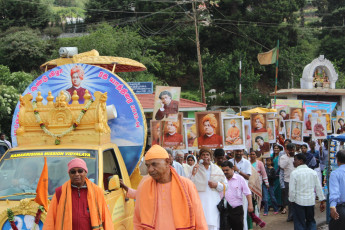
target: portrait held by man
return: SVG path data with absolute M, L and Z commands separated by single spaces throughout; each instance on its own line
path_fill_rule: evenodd
M 177 121 L 178 119 L 178 113 L 180 96 L 181 88 L 179 87 L 174 87 L 158 86 L 157 85 L 155 94 L 154 111 L 154 119 L 156 120 L 173 121 Z
M 220 112 L 196 112 L 195 114 L 197 126 L 198 130 L 197 129 L 198 137 L 198 147 L 200 148 L 204 147 L 213 148 L 222 148 L 223 146 L 223 139 L 221 135 L 222 126 L 222 122 L 220 122 L 221 114 Z
M 224 142 L 226 146 L 233 147 L 240 145 L 244 146 L 244 138 L 245 140 L 244 132 L 244 128 L 243 117 L 232 117 L 234 118 L 229 118 L 223 119 L 223 125 L 224 129 L 223 131 L 223 135 L 225 138 Z
M 304 108 L 295 108 L 291 107 L 290 110 L 290 118 L 291 120 L 302 121 L 304 120 Z
M 185 146 L 183 135 L 182 136 L 183 131 L 182 118 L 182 113 L 180 113 L 178 117 L 180 118 L 176 121 L 162 121 L 163 127 L 162 147 L 168 147 L 174 149 L 184 149 L 186 145 Z
M 260 133 L 267 132 L 267 116 L 266 114 L 262 114 L 254 113 L 256 114 L 251 114 L 251 123 L 252 127 L 251 132 L 254 133 Z

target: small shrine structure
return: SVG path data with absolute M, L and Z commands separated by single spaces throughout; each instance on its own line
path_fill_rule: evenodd
M 281 89 L 277 91 L 277 97 L 282 98 L 294 100 L 307 100 L 320 101 L 337 102 L 337 109 L 344 111 L 345 109 L 345 89 L 336 89 L 336 83 L 338 79 L 338 76 L 332 63 L 323 56 L 325 55 L 320 55 L 320 56 L 304 67 L 302 77 L 300 80 L 300 88 Z M 274 92 L 269 95 L 274 96 Z

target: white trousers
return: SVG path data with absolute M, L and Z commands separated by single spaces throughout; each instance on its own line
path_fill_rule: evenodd
M 242 197 L 243 195 L 243 208 L 244 214 L 243 219 L 244 217 L 243 222 L 243 230 L 248 230 L 247 218 L 248 206 L 248 202 L 246 197 L 243 193 Z

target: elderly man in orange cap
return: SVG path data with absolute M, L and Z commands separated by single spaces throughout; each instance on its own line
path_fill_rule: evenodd
M 129 189 L 128 193 L 134 192 L 136 199 L 134 218 L 134 230 L 150 229 L 165 230 L 188 229 L 195 229 L 202 230 L 207 229 L 207 224 L 205 219 L 201 202 L 195 186 L 189 179 L 179 176 L 175 170 L 170 165 L 169 155 L 166 150 L 158 145 L 153 145 L 145 155 L 145 160 L 149 175 L 143 178 L 136 191 Z
M 87 178 L 88 169 L 85 161 L 79 158 L 73 158 L 68 164 L 68 172 L 70 180 L 65 183 L 61 186 L 57 188 L 54 196 L 50 204 L 46 219 L 44 225 L 43 230 L 58 230 L 62 229 L 85 230 L 99 229 L 110 230 L 114 230 L 111 216 L 103 194 L 103 190 Z

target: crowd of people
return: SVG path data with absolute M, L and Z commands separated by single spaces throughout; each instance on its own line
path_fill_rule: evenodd
M 207 148 L 202 148 L 198 151 L 186 154 L 179 150 L 173 152 L 169 149 L 165 149 L 169 156 L 167 161 L 172 169 L 181 177 L 190 179 L 194 184 L 202 206 L 207 227 L 202 229 L 253 229 L 253 223 L 264 227 L 265 223 L 259 213 L 264 216 L 271 215 L 286 214 L 286 222 L 294 221 L 294 229 L 316 229 L 316 223 L 314 216 L 316 200 L 320 201 L 320 210 L 325 211 L 325 198 L 322 186 L 326 183 L 325 175 L 328 158 L 328 144 L 327 140 L 317 143 L 313 141 L 300 145 L 293 144 L 290 139 L 286 139 L 283 145 L 277 144 L 272 145 L 270 158 L 263 158 L 260 152 L 251 149 L 247 152 L 243 149 L 228 151 L 221 149 L 212 150 Z M 337 191 L 331 190 L 334 186 L 330 184 L 331 218 L 335 226 L 339 226 L 339 220 L 345 221 L 345 196 L 338 190 L 345 187 L 343 176 L 341 181 L 332 183 L 338 183 Z M 140 165 L 147 167 L 147 173 L 151 176 L 156 172 L 145 161 L 147 156 Z M 345 151 L 339 151 L 337 157 L 343 155 Z M 344 176 L 344 170 L 340 167 L 343 171 L 337 174 Z M 333 226 L 331 229 L 341 229 Z M 340 159 L 339 164 L 345 160 Z

